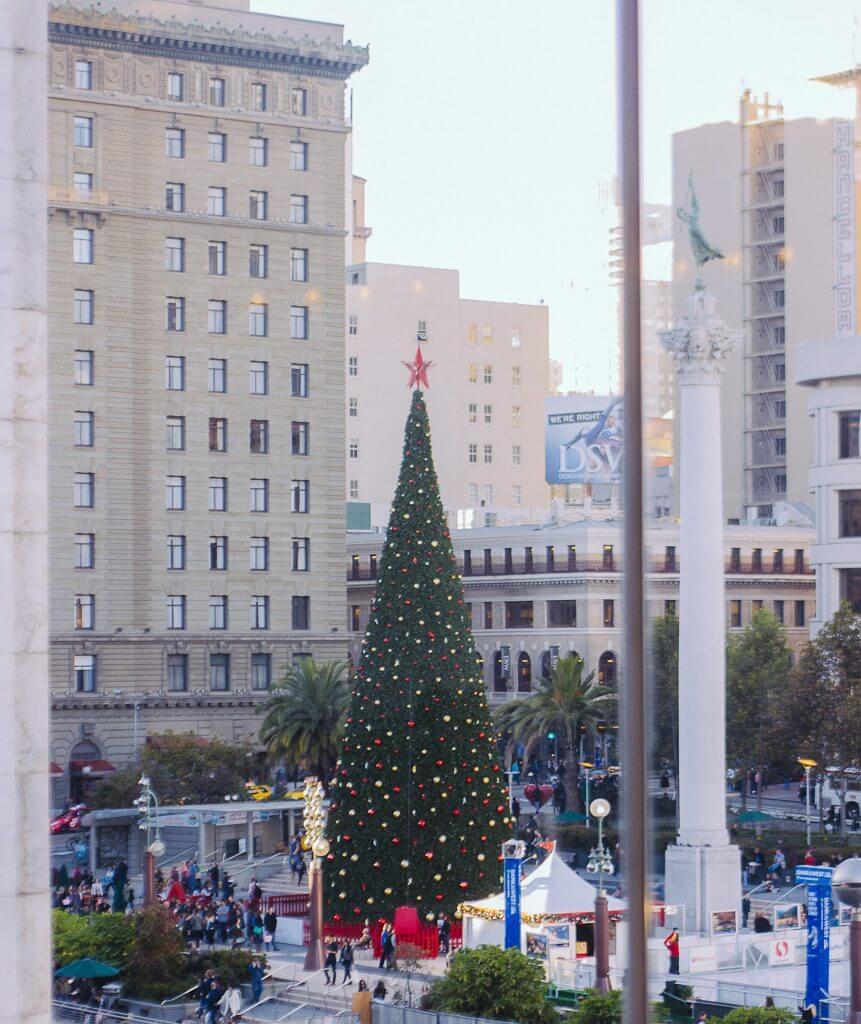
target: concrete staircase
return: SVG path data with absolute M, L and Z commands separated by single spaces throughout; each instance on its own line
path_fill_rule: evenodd
M 295 885 L 292 874 L 289 870 L 282 870 L 264 879 L 258 881 L 265 896 L 271 895 L 308 893 L 307 876 L 302 885 Z

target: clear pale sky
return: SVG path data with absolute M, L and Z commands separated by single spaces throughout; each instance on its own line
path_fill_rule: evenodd
M 354 171 L 368 179 L 366 219 L 374 230 L 367 253 L 372 261 L 459 268 L 464 296 L 529 303 L 544 299 L 551 309 L 551 355 L 564 363 L 568 387 L 606 389 L 612 358 L 606 259 L 609 217 L 605 201 L 615 164 L 614 0 L 251 0 L 254 10 L 343 23 L 346 37 L 371 47 L 371 63 L 351 80 L 354 106 Z M 651 202 L 669 202 L 671 133 L 699 124 L 736 118 L 740 91 L 745 87 L 784 100 L 786 117 L 842 115 L 853 110 L 850 93 L 808 81 L 813 76 L 851 67 L 857 50 L 858 0 L 643 0 L 644 198 Z

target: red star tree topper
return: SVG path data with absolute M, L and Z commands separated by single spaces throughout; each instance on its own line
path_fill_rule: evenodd
M 427 371 L 434 365 L 432 361 L 425 361 L 421 352 L 420 346 L 417 346 L 416 354 L 412 362 L 402 361 L 403 365 L 410 371 L 409 381 L 407 387 L 412 388 L 420 385 L 428 389 L 429 385 Z

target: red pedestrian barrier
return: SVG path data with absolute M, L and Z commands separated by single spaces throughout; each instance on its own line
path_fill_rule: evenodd
M 280 894 L 269 896 L 266 902 L 268 910 L 279 916 L 300 917 L 309 914 L 310 896 L 305 893 L 295 893 L 293 894 Z

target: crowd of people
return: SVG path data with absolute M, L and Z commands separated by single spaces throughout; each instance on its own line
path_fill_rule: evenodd
M 85 914 L 113 912 L 131 912 L 135 909 L 136 894 L 128 879 L 128 867 L 124 860 L 120 860 L 116 865 L 108 868 L 102 876 L 96 876 L 88 870 L 76 865 L 70 874 L 65 864 L 52 871 L 52 904 L 54 908 L 77 914 Z

